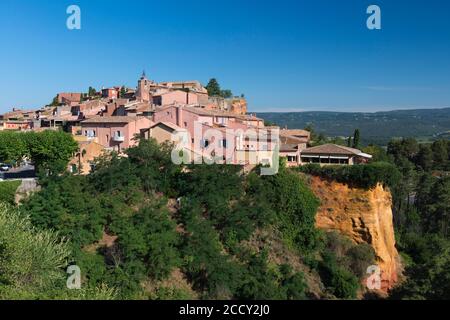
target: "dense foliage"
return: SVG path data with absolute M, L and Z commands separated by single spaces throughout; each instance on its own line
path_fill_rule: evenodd
M 0 203 L 6 203 L 12 205 L 15 203 L 15 194 L 17 190 L 21 183 L 20 181 L 1 181 L 0 184 Z
M 110 299 L 115 297 L 114 291 L 104 286 L 94 287 L 86 286 L 79 290 L 69 290 L 66 286 L 65 268 L 69 265 L 71 254 L 68 243 L 53 232 L 36 230 L 31 224 L 29 219 L 20 215 L 18 211 L 0 203 L 0 299 Z
M 356 245 L 346 238 L 334 232 L 326 233 L 325 246 L 322 253 L 323 260 L 319 262 L 318 270 L 321 275 L 322 280 L 329 291 L 339 298 L 352 299 L 356 298 L 357 292 L 359 288 L 359 280 L 364 278 L 368 266 L 375 264 L 375 254 L 373 248 L 366 244 L 362 244 Z
M 279 237 L 278 247 L 283 246 L 303 264 L 317 271 L 327 296 L 348 299 L 357 297 L 367 266 L 373 264 L 375 259 L 373 249 L 366 245 L 357 245 L 334 233 L 324 235 L 315 229 L 315 216 L 319 203 L 298 171 L 280 166 L 280 173 L 272 176 L 259 176 L 259 167 L 245 176 L 239 167 L 223 165 L 196 165 L 183 168 L 172 163 L 170 145 L 159 145 L 153 140 L 141 140 L 138 145 L 127 150 L 127 156 L 107 155 L 97 160 L 94 172 L 87 176 L 76 176 L 69 174 L 48 175 L 40 179 L 42 190 L 34 194 L 20 206 L 20 211 L 29 215 L 24 232 L 31 234 L 50 232 L 55 240 L 68 239 L 64 246 L 66 254 L 60 254 L 65 262 L 51 267 L 59 272 L 70 262 L 79 266 L 83 273 L 83 287 L 90 292 L 96 288 L 114 288 L 118 297 L 126 299 L 172 299 L 176 298 L 231 299 L 304 299 L 310 296 L 306 279 L 309 275 L 298 264 L 277 261 L 271 252 L 274 242 L 254 242 L 254 235 L 263 230 L 273 230 Z M 407 262 L 408 281 L 392 294 L 398 298 L 434 298 L 448 294 L 440 279 L 446 279 L 448 271 L 450 180 L 445 171 L 448 166 L 448 145 L 439 141 L 428 147 L 407 140 L 391 143 L 387 151 L 371 146 L 377 152 L 374 164 L 349 167 L 327 167 L 307 166 L 300 171 L 368 188 L 380 182 L 390 186 L 394 197 L 395 224 L 399 247 Z M 43 163 L 55 163 L 53 156 L 43 156 Z M 4 280 L 10 284 L 8 293 L 16 285 L 10 280 Z M 25 288 L 21 295 L 27 298 L 29 288 Z M 39 296 L 31 291 L 30 298 Z
M 302 299 L 306 297 L 307 287 L 302 273 L 291 266 L 271 262 L 264 248 L 247 247 L 243 245 L 258 230 L 269 226 L 277 228 L 282 235 L 282 241 L 299 255 L 318 249 L 319 235 L 314 226 L 314 218 L 318 202 L 299 175 L 284 168 L 274 177 L 261 177 L 255 172 L 245 176 L 237 166 L 197 165 L 183 169 L 171 162 L 169 145 L 159 145 L 153 140 L 141 140 L 139 145 L 127 150 L 127 157 L 119 157 L 114 154 L 98 159 L 93 173 L 88 176 L 52 175 L 41 180 L 42 190 L 23 203 L 21 210 L 29 213 L 33 224 L 41 229 L 53 229 L 69 239 L 75 262 L 85 273 L 83 284 L 93 287 L 103 284 L 116 288 L 120 298 L 168 298 L 181 297 L 192 298 L 193 293 L 201 298 L 290 299 Z M 173 272 L 183 274 L 194 292 L 189 292 L 171 283 Z
M 450 243 L 448 227 L 450 223 L 450 162 L 450 141 L 439 140 L 429 144 L 420 144 L 414 139 L 391 140 L 384 155 L 380 152 L 378 158 L 388 158 L 398 169 L 402 177 L 396 184 L 391 186 L 391 191 L 393 196 L 394 226 L 396 231 L 397 245 L 402 255 L 406 268 L 405 275 L 407 280 L 391 292 L 391 297 L 395 299 L 445 299 L 449 297 L 448 277 L 449 273 L 450 258 L 448 254 Z
M 5 131 L 0 131 L 0 162 L 5 162 L 15 164 L 20 164 L 24 158 L 28 158 L 32 160 L 38 171 L 49 173 L 60 172 L 64 171 L 68 162 L 78 147 L 72 136 L 70 134 L 60 131 L 45 130 L 41 132 L 27 132 Z
M 401 175 L 396 166 L 390 163 L 382 162 L 376 162 L 365 165 L 341 166 L 338 165 L 322 166 L 316 164 L 310 164 L 298 168 L 299 171 L 305 173 L 319 176 L 323 178 L 345 183 L 353 186 L 365 188 L 370 188 L 374 187 L 379 183 L 389 186 L 395 186 L 401 178 Z

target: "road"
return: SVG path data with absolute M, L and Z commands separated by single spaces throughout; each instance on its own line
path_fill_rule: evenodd
M 17 168 L 13 168 L 11 169 L 7 172 L 0 172 L 0 180 L 21 179 L 36 178 L 35 169 L 33 165 L 26 165 Z

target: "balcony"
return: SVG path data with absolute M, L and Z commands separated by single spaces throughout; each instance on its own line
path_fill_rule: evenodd
M 125 137 L 124 136 L 114 135 L 112 139 L 114 142 L 120 142 L 118 143 L 123 142 L 125 141 Z

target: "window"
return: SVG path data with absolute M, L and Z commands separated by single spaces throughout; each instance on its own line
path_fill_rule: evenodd
M 96 137 L 96 131 L 94 130 L 85 130 L 85 136 L 89 138 L 93 138 Z
M 184 127 L 187 127 L 187 122 L 184 122 Z
M 227 140 L 226 139 L 222 139 L 220 142 L 220 147 L 227 148 Z
M 201 145 L 203 148 L 207 148 L 209 145 L 209 141 L 206 139 L 202 139 L 201 141 Z

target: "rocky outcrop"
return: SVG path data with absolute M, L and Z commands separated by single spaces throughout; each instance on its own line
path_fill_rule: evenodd
M 38 184 L 36 179 L 31 178 L 29 179 L 22 179 L 21 185 L 18 188 L 15 195 L 15 203 L 19 205 L 21 201 L 27 198 L 34 192 L 36 192 L 40 190 L 40 186 Z
M 388 291 L 398 280 L 398 275 L 400 270 L 399 255 L 395 247 L 395 240 L 393 224 L 392 203 L 392 195 L 380 184 L 374 188 L 367 190 L 359 188 L 354 188 L 342 183 L 327 181 L 317 177 L 311 177 L 311 188 L 321 202 L 316 218 L 316 224 L 318 228 L 326 230 L 334 230 L 348 237 L 356 243 L 367 243 L 373 247 L 376 255 L 378 265 L 381 269 L 382 291 Z

